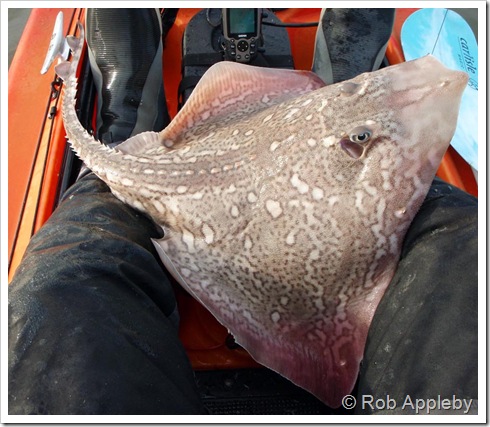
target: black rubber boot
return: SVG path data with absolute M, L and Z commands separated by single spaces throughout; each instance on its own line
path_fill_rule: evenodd
M 395 9 L 373 9 L 364 8 L 360 9 L 323 9 L 321 15 L 316 37 L 314 57 L 312 69 L 326 84 L 336 83 L 353 78 L 361 73 L 375 70 L 379 68 L 384 57 L 387 45 L 392 31 L 395 13 Z
M 162 61 L 162 28 L 161 17 L 158 9 L 87 9 L 86 22 L 88 51 L 90 63 L 98 95 L 98 108 L 96 137 L 106 145 L 114 146 L 132 136 L 145 131 L 160 131 L 170 122 L 166 106 L 163 84 Z

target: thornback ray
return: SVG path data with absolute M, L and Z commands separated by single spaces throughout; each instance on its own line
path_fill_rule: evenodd
M 83 41 L 76 47 L 71 64 L 58 67 L 64 84 L 63 114 L 67 136 L 75 152 L 109 186 L 116 197 L 152 217 L 164 230 L 164 238 L 153 241 L 165 265 L 187 291 L 203 303 L 257 361 L 285 376 L 332 407 L 338 407 L 356 382 L 368 331 L 375 310 L 396 269 L 405 233 L 421 204 L 455 130 L 460 99 L 468 78 L 465 73 L 449 70 L 430 56 L 359 76 L 347 82 L 321 87 L 316 76 L 309 72 L 264 70 L 241 64 L 220 63 L 213 66 L 170 125 L 160 133 L 144 133 L 113 149 L 103 146 L 85 131 L 75 116 L 76 71 Z M 258 89 L 246 76 L 253 76 L 270 80 Z M 233 77 L 241 73 L 244 83 Z

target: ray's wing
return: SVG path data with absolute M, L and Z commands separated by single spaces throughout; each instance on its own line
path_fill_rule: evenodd
M 259 111 L 292 98 L 309 92 L 324 86 L 323 81 L 312 72 L 265 68 L 229 62 L 220 62 L 211 67 L 197 85 L 187 102 L 169 125 L 161 133 L 151 132 L 145 132 L 129 139 L 118 146 L 118 150 L 122 151 L 127 154 L 150 157 L 155 154 L 177 149 L 185 145 L 193 142 L 194 135 L 199 134 L 199 129 L 204 128 L 208 129 L 225 125 L 232 121 L 239 121 Z

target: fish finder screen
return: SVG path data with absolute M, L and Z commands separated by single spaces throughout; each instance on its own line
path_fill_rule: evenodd
M 248 36 L 253 36 L 256 32 L 256 13 L 255 9 L 249 8 L 228 8 L 229 18 L 229 37 L 238 37 L 239 35 Z

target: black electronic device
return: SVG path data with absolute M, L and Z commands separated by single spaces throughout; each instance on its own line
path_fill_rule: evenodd
M 182 42 L 182 78 L 179 88 L 179 109 L 183 106 L 199 80 L 212 65 L 227 59 L 224 49 L 224 35 L 222 13 L 222 8 L 210 8 L 199 11 L 189 22 L 184 31 Z M 248 63 L 255 66 L 271 68 L 294 69 L 294 66 L 288 32 L 284 26 L 278 26 L 282 23 L 272 11 L 262 9 L 260 13 L 261 19 L 260 39 L 257 48 L 257 54 Z M 270 25 L 265 25 L 265 19 Z
M 256 57 L 258 48 L 262 37 L 262 9 L 258 8 L 222 8 L 223 47 L 225 60 L 247 63 Z

